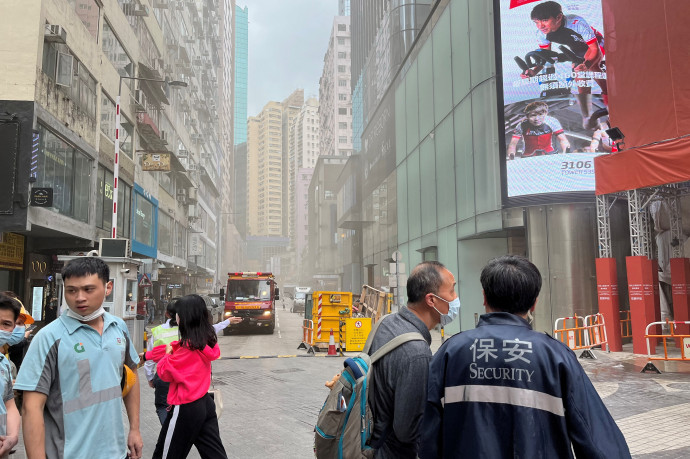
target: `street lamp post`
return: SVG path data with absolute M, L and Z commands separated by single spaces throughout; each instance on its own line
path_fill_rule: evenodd
M 169 86 L 187 87 L 187 83 L 182 81 L 169 81 L 166 79 L 155 79 L 136 77 L 122 76 L 121 74 L 119 81 L 118 94 L 116 100 L 115 131 L 115 146 L 114 169 L 113 173 L 114 177 L 113 196 L 112 234 L 111 238 L 117 238 L 117 213 L 119 178 L 119 164 L 120 142 L 120 133 L 121 105 L 120 107 L 122 84 L 123 79 L 163 83 Z

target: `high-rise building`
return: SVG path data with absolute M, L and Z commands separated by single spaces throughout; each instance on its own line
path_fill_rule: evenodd
M 283 214 L 283 226 L 284 236 L 289 237 L 289 225 L 290 215 L 289 210 L 290 206 L 289 193 L 290 175 L 289 177 L 290 164 L 289 160 L 290 156 L 290 149 L 294 142 L 294 136 L 295 132 L 291 128 L 294 124 L 304 104 L 304 91 L 301 89 L 296 90 L 282 102 L 283 109 L 282 124 L 283 146 L 283 209 L 286 210 Z
M 236 119 L 237 113 L 235 96 L 236 78 L 237 72 L 235 68 L 236 55 L 235 6 L 234 0 L 223 0 L 220 4 L 221 8 L 220 15 L 223 19 L 221 23 L 220 38 L 222 44 L 219 51 L 222 71 L 219 76 L 219 102 L 221 109 L 219 113 L 221 143 L 220 144 L 223 154 L 222 180 L 220 201 L 222 206 L 218 218 L 219 247 L 216 253 L 221 273 L 229 272 L 239 267 L 242 256 L 242 249 L 241 236 L 235 224 L 235 193 L 237 188 L 235 182 L 235 160 L 234 145 L 235 128 L 238 124 Z M 240 123 L 243 129 L 246 133 L 246 123 Z M 225 283 L 221 275 L 218 282 Z
M 247 138 L 247 120 L 248 74 L 248 7 L 241 8 L 238 4 L 235 9 L 235 44 L 234 48 L 235 56 L 234 62 L 235 74 L 234 110 L 235 116 L 234 141 L 234 146 L 246 142 Z
M 253 236 L 287 237 L 287 180 L 287 170 L 288 136 L 287 122 L 293 122 L 303 103 L 303 90 L 297 90 L 282 102 L 269 101 L 257 116 L 249 117 L 247 139 L 247 208 L 252 210 L 247 215 L 247 234 Z
M 0 74 L 0 138 L 3 146 L 0 201 L 0 253 L 13 254 L 0 265 L 0 290 L 16 290 L 26 305 L 48 322 L 48 292 L 57 292 L 56 274 L 61 269 L 56 256 L 98 248 L 99 239 L 112 236 L 115 157 L 118 161 L 116 236 L 130 239 L 134 257 L 145 261 L 139 272 L 148 275 L 153 285 L 138 290 L 155 295 L 214 291 L 219 281 L 218 255 L 221 184 L 225 153 L 221 147 L 227 127 L 218 123 L 225 69 L 232 68 L 232 31 L 218 1 L 176 2 L 175 8 L 168 8 L 170 2 L 148 2 L 113 0 L 4 2 L 0 19 L 0 53 L 13 68 Z M 32 187 L 52 192 L 52 201 L 42 201 L 43 206 L 27 206 Z M 116 128 L 116 102 L 120 99 L 119 151 L 115 152 Z M 39 262 L 40 272 L 23 269 Z M 180 82 L 169 87 L 162 83 L 167 79 Z M 228 0 L 223 5 L 234 10 L 234 1 Z M 41 290 L 43 297 L 32 296 Z
M 320 154 L 319 101 L 315 98 L 309 98 L 302 107 L 291 127 L 290 144 L 288 159 L 289 164 L 288 173 L 288 184 L 289 220 L 288 224 L 291 246 L 295 251 L 294 259 L 299 267 L 301 260 L 302 252 L 307 245 L 307 193 L 312 171 Z
M 351 78 L 350 72 L 351 66 L 350 18 L 346 16 L 339 16 L 334 19 L 327 51 L 324 57 L 324 65 L 319 87 L 321 141 L 320 147 L 322 155 L 337 156 L 349 156 L 352 152 L 352 119 Z
M 339 0 L 338 3 L 338 16 L 349 16 L 350 14 L 350 0 Z

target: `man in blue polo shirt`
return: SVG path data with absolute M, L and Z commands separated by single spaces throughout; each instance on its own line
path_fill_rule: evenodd
M 23 426 L 26 451 L 29 458 L 126 458 L 140 459 L 142 452 L 142 440 L 139 428 L 140 393 L 138 380 L 123 399 L 121 385 L 124 364 L 135 372 L 139 359 L 130 342 L 128 330 L 123 320 L 104 311 L 102 303 L 113 287 L 109 279 L 109 267 L 98 257 L 82 257 L 70 261 L 62 270 L 65 295 L 68 308 L 59 318 L 39 331 L 33 340 L 16 380 L 15 389 L 24 391 L 23 412 Z M 122 411 L 122 399 L 129 419 L 129 435 L 125 438 Z

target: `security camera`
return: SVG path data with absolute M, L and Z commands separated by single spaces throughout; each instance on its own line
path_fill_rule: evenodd
M 124 274 L 126 274 L 130 273 L 130 269 L 128 268 L 124 269 L 121 269 L 120 272 Z

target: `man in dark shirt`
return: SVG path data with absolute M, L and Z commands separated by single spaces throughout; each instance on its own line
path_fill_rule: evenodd
M 455 277 L 439 262 L 424 262 L 414 268 L 407 282 L 408 304 L 397 313 L 385 319 L 378 328 L 370 350 L 370 355 L 395 337 L 408 332 L 420 332 L 427 342 L 419 340 L 405 343 L 386 355 L 374 365 L 372 406 L 374 425 L 371 446 L 376 449 L 376 458 L 391 458 L 400 459 L 417 457 L 420 428 L 426 400 L 429 362 L 432 356 L 430 348 L 431 338 L 429 331 L 439 323 L 448 324 L 459 313 L 459 300 L 455 290 Z

